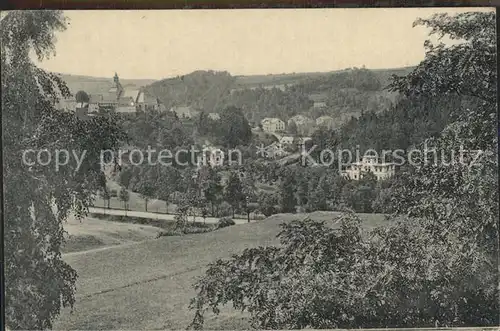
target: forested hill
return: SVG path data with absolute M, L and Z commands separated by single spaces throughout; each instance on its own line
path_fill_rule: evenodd
M 264 117 L 275 116 L 286 119 L 298 114 L 308 113 L 312 107 L 311 95 L 321 95 L 327 103 L 327 108 L 324 113 L 312 114 L 312 118 L 324 115 L 356 114 L 366 110 L 383 110 L 387 108 L 390 101 L 394 101 L 394 96 L 382 89 L 389 83 L 390 78 L 393 74 L 404 75 L 409 72 L 411 68 L 369 70 L 365 69 L 351 68 L 332 72 L 318 73 L 298 73 L 271 75 L 233 76 L 227 72 L 205 71 L 196 71 L 187 75 L 157 81 L 145 87 L 149 92 L 158 97 L 167 108 L 174 106 L 186 105 L 207 112 L 217 112 L 228 106 L 236 106 L 242 109 L 249 120 L 258 121 Z
M 208 111 L 219 108 L 223 99 L 227 97 L 235 84 L 235 78 L 226 72 L 204 71 L 196 71 L 190 74 L 162 80 L 154 82 L 146 87 L 147 91 L 158 98 L 168 108 L 174 106 L 185 105 Z

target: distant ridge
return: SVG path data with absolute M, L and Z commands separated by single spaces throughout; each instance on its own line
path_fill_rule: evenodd
M 185 77 L 189 78 L 199 76 L 204 76 L 205 72 L 216 76 L 220 75 L 225 76 L 221 81 L 216 80 L 209 83 L 217 85 L 223 83 L 218 88 L 217 94 L 225 94 L 228 90 L 263 87 L 271 87 L 284 88 L 285 85 L 293 85 L 308 80 L 330 75 L 351 69 L 350 67 L 345 69 L 321 72 L 312 72 L 269 74 L 241 75 L 232 76 L 229 72 L 206 70 L 198 70 L 188 74 L 174 77 L 169 77 L 162 79 L 128 79 L 120 77 L 120 81 L 125 89 L 137 89 L 146 88 L 161 98 L 165 92 L 160 86 L 182 86 L 182 91 L 177 91 L 173 94 L 183 93 L 185 87 L 180 78 Z M 53 72 L 64 80 L 73 94 L 80 90 L 83 90 L 90 94 L 98 94 L 103 93 L 109 90 L 113 83 L 113 77 L 99 77 Z M 410 72 L 415 67 L 411 66 L 410 67 L 379 69 L 367 69 L 376 73 L 383 85 L 387 84 L 393 74 L 404 75 Z
M 103 93 L 108 91 L 113 84 L 113 76 L 107 77 L 97 77 L 81 75 L 77 75 L 61 73 L 54 73 L 63 79 L 72 93 L 74 94 L 81 89 L 89 94 L 98 94 Z M 155 82 L 157 80 L 151 79 L 124 79 L 120 77 L 120 81 L 125 89 L 139 89 Z

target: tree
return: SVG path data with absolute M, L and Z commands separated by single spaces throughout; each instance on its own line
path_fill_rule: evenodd
M 290 121 L 290 123 L 288 125 L 287 131 L 290 135 L 294 136 L 298 134 L 298 128 L 296 123 L 294 122 L 296 121 Z
M 257 207 L 255 203 L 257 198 L 257 189 L 255 185 L 255 180 L 251 174 L 248 174 L 244 179 L 242 183 L 242 200 L 243 208 L 247 215 L 247 221 L 250 222 L 250 213 L 254 211 Z
M 281 212 L 286 213 L 295 213 L 294 180 L 292 173 L 287 173 L 282 176 L 279 190 L 280 194 L 280 198 L 279 200 L 281 208 Z
M 242 192 L 243 189 L 239 174 L 239 172 L 235 171 L 231 171 L 225 187 L 224 194 L 224 200 L 230 204 L 232 209 L 233 219 L 235 216 L 235 212 L 241 205 L 244 199 L 244 196 Z
M 238 145 L 247 145 L 250 141 L 252 137 L 252 133 L 251 128 L 241 109 L 234 107 L 227 107 L 222 111 L 221 116 L 221 121 L 219 129 L 219 137 L 221 138 L 221 142 L 225 147 L 233 148 Z
M 161 166 L 159 170 L 160 172 L 160 177 L 158 182 L 157 193 L 158 198 L 165 201 L 166 214 L 168 212 L 168 208 L 172 194 L 177 191 L 180 176 L 179 172 L 176 168 L 168 166 L 168 167 Z
M 211 214 L 213 218 L 215 215 L 215 207 L 221 202 L 222 198 L 223 188 L 220 182 L 220 175 L 216 172 L 217 171 L 210 166 L 208 170 L 207 184 L 204 190 L 204 195 L 207 200 L 210 204 L 211 208 Z
M 145 178 L 139 182 L 137 187 L 136 190 L 140 195 L 140 196 L 144 201 L 145 210 L 147 213 L 148 209 L 148 203 L 150 199 L 154 198 L 156 190 L 156 188 L 153 183 L 149 182 L 149 178 Z
M 128 202 L 130 198 L 129 192 L 128 191 L 125 187 L 121 187 L 120 191 L 119 192 L 119 197 L 120 201 L 122 201 L 124 205 L 125 210 L 129 209 L 128 208 Z
M 298 179 L 296 195 L 297 195 L 297 205 L 303 208 L 308 204 L 308 195 L 309 197 L 308 188 L 308 180 L 306 176 L 305 175 L 301 175 Z
M 308 209 L 311 211 L 319 211 L 317 210 L 323 211 L 327 210 L 327 190 L 329 189 L 326 185 L 326 181 L 324 176 L 320 178 L 316 186 L 309 196 L 308 205 Z
M 258 210 L 267 217 L 268 217 L 276 213 L 276 206 L 278 203 L 278 198 L 276 194 L 268 193 L 264 192 L 260 194 L 259 193 L 258 204 Z
M 111 195 L 109 187 L 107 185 L 103 187 L 99 192 L 101 199 L 103 199 L 104 203 L 106 203 L 107 208 L 110 209 L 110 203 Z
M 89 95 L 84 91 L 82 89 L 75 94 L 75 99 L 77 103 L 89 103 L 90 99 Z
M 98 163 L 100 151 L 108 149 L 117 149 L 119 141 L 124 137 L 114 118 L 92 118 L 87 121 L 80 120 L 73 114 L 54 108 L 60 98 L 70 97 L 69 89 L 58 76 L 48 73 L 35 66 L 29 54 L 32 50 L 40 61 L 54 53 L 54 32 L 66 29 L 66 20 L 61 11 L 15 11 L 7 13 L 0 22 L 1 46 L 2 127 L 4 195 L 5 277 L 5 322 L 8 329 L 51 329 L 53 321 L 58 315 L 62 307 L 72 307 L 75 301 L 75 285 L 77 272 L 61 258 L 61 246 L 64 240 L 63 223 L 72 211 L 79 217 L 83 217 L 92 203 L 95 192 L 104 185 L 104 176 Z M 56 149 L 78 152 L 86 151 L 84 161 L 78 169 L 76 162 L 71 160 L 57 172 L 51 167 L 25 164 L 19 156 L 19 151 L 31 149 Z M 53 211 L 53 203 L 57 208 L 57 215 Z

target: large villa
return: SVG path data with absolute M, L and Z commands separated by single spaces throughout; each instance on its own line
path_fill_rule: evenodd
M 395 163 L 387 162 L 378 162 L 378 157 L 375 155 L 365 155 L 361 161 L 352 163 L 344 170 L 344 175 L 350 179 L 357 180 L 362 179 L 365 174 L 370 172 L 375 176 L 377 180 L 381 180 L 386 179 L 392 177 L 395 173 Z

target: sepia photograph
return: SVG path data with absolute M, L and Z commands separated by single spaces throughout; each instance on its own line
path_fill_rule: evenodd
M 499 330 L 500 294 L 496 10 L 488 7 L 407 8 L 333 8 L 150 10 L 16 10 L 0 12 L 3 201 L 4 321 L 6 330 L 162 330 L 427 329 Z

